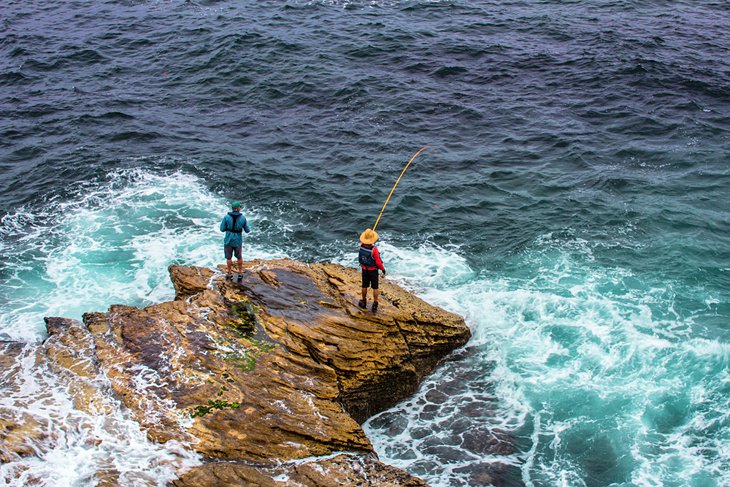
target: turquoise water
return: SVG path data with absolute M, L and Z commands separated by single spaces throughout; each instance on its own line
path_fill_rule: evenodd
M 596 262 L 590 245 L 583 241 L 561 242 L 548 234 L 522 255 L 508 264 L 515 269 L 511 275 L 487 273 L 472 277 L 464 265 L 447 265 L 439 273 L 455 282 L 424 290 L 427 299 L 464 315 L 476 333 L 462 360 L 450 362 L 425 385 L 418 397 L 369 421 L 367 431 L 378 442 L 378 450 L 396 464 L 423 475 L 437 485 L 478 485 L 479 464 L 505 463 L 510 483 L 532 485 L 720 485 L 728 481 L 728 346 L 717 327 L 719 295 L 698 286 L 648 279 L 622 267 L 603 267 Z M 474 444 L 475 430 L 515 438 L 518 451 L 508 455 L 483 455 L 479 444 Z M 692 299 L 698 307 L 690 313 L 679 305 L 685 299 Z M 463 374 L 464 365 L 476 374 Z M 436 392 L 446 390 L 447 401 Z
M 21 375 L 21 387 L 1 380 L 0 411 L 31 415 L 54 432 L 33 456 L 0 465 L 0 479 L 9 484 L 88 485 L 96 473 L 116 464 L 124 485 L 167 485 L 178 468 L 201 461 L 186 445 L 153 445 L 123 412 L 96 418 L 77 411 L 52 373 L 33 364 L 32 348 L 45 338 L 43 316 L 79 316 L 118 303 L 143 306 L 174 297 L 166 267 L 172 263 L 212 266 L 223 262 L 218 224 L 230 199 L 242 200 L 253 230 L 245 244 L 245 258 L 289 257 L 354 265 L 358 233 L 371 224 L 406 161 L 420 146 L 429 145 L 400 184 L 378 228 L 388 278 L 465 317 L 474 334 L 471 342 L 443 363 L 415 397 L 371 419 L 364 425 L 381 459 L 425 478 L 431 485 L 712 486 L 730 485 L 730 183 L 729 8 L 719 2 L 594 2 L 327 1 L 257 2 L 111 2 L 90 5 L 8 3 L 0 22 L 0 340 L 28 346 L 15 367 L 1 376 Z
M 71 198 L 46 202 L 39 213 L 24 209 L 5 216 L 3 223 L 6 261 L 4 268 L 7 278 L 0 284 L 5 300 L 0 326 L 6 339 L 33 342 L 45 338 L 44 316 L 64 316 L 79 319 L 84 312 L 105 310 L 112 303 L 128 303 L 143 306 L 175 298 L 166 268 L 172 263 L 215 267 L 220 261 L 220 237 L 212 231 L 220 224 L 218 212 L 225 203 L 222 198 L 208 191 L 198 178 L 178 172 L 160 175 L 140 170 L 113 171 L 99 183 L 79 185 Z M 247 249 L 247 258 L 272 258 L 284 256 L 280 250 Z M 265 220 L 254 213 L 249 216 L 265 227 Z
M 473 268 L 457 246 L 441 247 L 430 242 L 392 243 L 387 231 L 383 233 L 381 248 L 393 279 L 430 301 L 463 315 L 475 334 L 469 345 L 428 379 L 416 397 L 371 419 L 365 426 L 382 460 L 401 466 L 437 485 L 477 485 L 484 469 L 503 466 L 499 475 L 510 485 L 722 485 L 727 479 L 729 457 L 728 442 L 728 346 L 722 335 L 721 309 L 726 295 L 702 285 L 654 278 L 622 266 L 605 266 L 594 255 L 605 251 L 605 244 L 585 241 L 568 232 L 558 235 L 547 233 L 526 246 L 525 250 L 501 262 L 499 271 Z M 8 250 L 14 277 L 3 282 L 3 294 L 13 298 L 4 305 L 3 330 L 12 340 L 35 341 L 44 338 L 42 316 L 52 314 L 79 318 L 81 313 L 121 302 L 141 306 L 174 297 L 166 269 L 171 262 L 213 266 L 220 262 L 219 236 L 214 231 L 226 200 L 207 190 L 203 180 L 180 172 L 163 175 L 138 170 L 117 172 L 99 187 L 85 187 L 76 200 L 65 201 L 52 224 L 39 229 L 50 241 L 39 249 L 16 245 Z M 246 249 L 248 257 L 270 258 L 288 255 L 267 241 L 272 235 L 253 235 Z M 513 451 L 496 454 L 487 451 L 481 432 L 515 445 Z M 344 241 L 330 260 L 354 266 L 354 255 Z M 6 228 L 16 228 L 36 219 L 31 213 L 6 216 Z M 248 214 L 259 231 L 273 223 L 253 210 Z M 55 451 L 67 463 L 68 450 Z

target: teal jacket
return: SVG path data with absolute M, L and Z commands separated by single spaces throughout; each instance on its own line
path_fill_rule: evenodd
M 242 232 L 249 233 L 251 231 L 248 225 L 246 217 L 237 211 L 230 211 L 223 219 L 220 225 L 220 231 L 225 232 L 224 241 L 225 246 L 237 247 L 242 245 Z M 235 228 L 234 225 L 234 216 L 237 216 L 235 223 Z

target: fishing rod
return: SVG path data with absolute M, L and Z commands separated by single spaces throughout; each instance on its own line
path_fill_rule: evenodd
M 387 205 L 399 182 L 412 162 L 420 153 L 429 148 L 429 146 L 424 146 L 415 153 L 408 162 L 400 174 L 389 194 L 382 208 L 372 229 L 374 232 Z

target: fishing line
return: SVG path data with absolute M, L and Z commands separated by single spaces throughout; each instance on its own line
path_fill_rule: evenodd
M 429 148 L 429 146 L 424 146 L 415 153 L 408 162 L 400 174 L 389 194 L 382 208 L 372 229 L 374 232 L 387 205 L 399 182 L 412 162 L 420 153 Z

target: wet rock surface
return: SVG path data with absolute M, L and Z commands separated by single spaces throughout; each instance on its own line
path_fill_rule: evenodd
M 174 487 L 194 487 L 204 485 L 231 486 L 251 485 L 284 486 L 298 485 L 309 486 L 335 487 L 351 485 L 376 485 L 382 487 L 418 487 L 427 485 L 423 480 L 412 476 L 400 469 L 386 465 L 369 456 L 357 456 L 341 454 L 331 458 L 316 459 L 299 463 L 289 463 L 273 467 L 254 466 L 236 462 L 212 463 L 195 469 L 183 475 L 173 483 Z
M 42 424 L 31 415 L 4 402 L 0 406 L 0 462 L 7 463 L 34 453 L 36 445 L 46 440 L 48 435 L 47 425 Z M 0 341 L 0 367 L 2 371 L 0 382 L 5 390 L 19 393 L 24 381 L 19 377 L 22 367 L 19 363 L 24 360 L 34 361 L 33 353 L 24 344 Z
M 360 422 L 411 395 L 423 379 L 447 353 L 469 341 L 470 332 L 460 317 L 428 304 L 398 286 L 386 281 L 382 284 L 379 312 L 359 309 L 359 271 L 332 264 L 310 264 L 284 259 L 247 262 L 240 280 L 228 280 L 223 272 L 199 267 L 170 266 L 177 299 L 140 309 L 116 304 L 104 313 L 86 313 L 82 322 L 61 318 L 46 318 L 49 337 L 41 346 L 43 359 L 54 372 L 68 380 L 75 407 L 90 413 L 104 414 L 104 394 L 114 394 L 155 442 L 180 441 L 201 454 L 206 464 L 182 475 L 175 485 L 234 485 L 238 482 L 276 486 L 283 477 L 304 485 L 352 484 L 358 478 L 376 479 L 379 485 L 424 485 L 419 479 L 377 461 Z M 0 418 L 0 439 L 16 446 L 2 449 L 3 458 L 32 453 L 28 446 L 42 428 L 31 425 L 26 432 L 12 426 L 12 418 Z M 0 359 L 12 361 L 17 348 L 5 344 Z

